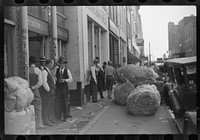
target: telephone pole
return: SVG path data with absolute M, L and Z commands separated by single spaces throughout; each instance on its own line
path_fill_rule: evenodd
M 151 53 L 150 42 L 149 43 L 149 59 L 151 65 Z

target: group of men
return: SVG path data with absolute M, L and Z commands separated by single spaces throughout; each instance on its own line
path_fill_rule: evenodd
M 35 114 L 36 128 L 38 129 L 42 129 L 47 127 L 45 126 L 52 126 L 53 124 L 58 122 L 62 120 L 65 122 L 67 118 L 71 118 L 70 111 L 70 95 L 68 85 L 68 83 L 72 82 L 73 80 L 70 70 L 66 68 L 67 61 L 66 61 L 64 57 L 60 57 L 59 62 L 58 60 L 59 65 L 55 65 L 55 64 L 54 60 L 50 59 L 46 59 L 45 57 L 40 57 L 39 61 L 39 65 L 37 68 L 36 64 L 38 61 L 35 56 L 31 56 L 29 59 L 30 64 L 29 75 L 30 87 L 34 95 L 34 99 L 32 103 L 34 106 L 35 110 Z

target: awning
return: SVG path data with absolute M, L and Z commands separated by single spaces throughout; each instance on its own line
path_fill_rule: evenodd
M 142 61 L 137 57 L 131 52 L 130 53 L 129 49 L 127 49 L 127 60 L 128 64 L 138 62 Z

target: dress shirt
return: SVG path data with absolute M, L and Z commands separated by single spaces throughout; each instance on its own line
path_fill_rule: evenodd
M 95 82 L 97 83 L 96 74 L 96 66 L 93 65 L 91 68 L 92 76 Z
M 68 79 L 64 79 L 64 81 L 69 83 L 73 81 L 73 79 L 71 73 L 69 69 L 67 69 L 67 73 L 69 78 Z M 66 68 L 63 68 L 59 70 L 62 75 L 64 73 L 64 69 Z
M 42 87 L 42 81 L 43 83 L 42 78 L 42 73 L 40 69 L 36 67 L 35 66 L 33 63 L 30 67 L 30 70 L 28 71 L 34 70 L 34 71 L 38 77 L 37 80 L 38 78 L 36 85 L 32 86 L 32 89 L 38 89 L 41 85 Z

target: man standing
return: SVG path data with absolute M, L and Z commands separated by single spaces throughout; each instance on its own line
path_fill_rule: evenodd
M 43 126 L 41 112 L 42 108 L 41 97 L 38 89 L 42 86 L 42 74 L 40 70 L 35 66 L 35 64 L 37 61 L 37 59 L 35 57 L 31 56 L 30 55 L 29 62 L 30 60 L 29 76 L 30 83 L 30 87 L 34 95 L 34 99 L 32 103 L 34 105 L 35 111 L 35 115 L 36 129 L 41 129 L 46 128 Z
M 70 70 L 65 68 L 65 64 L 68 62 L 63 58 L 65 57 L 61 57 L 59 60 L 59 67 L 56 72 L 56 80 L 57 78 L 56 85 L 56 96 L 55 100 L 56 114 L 56 118 L 59 120 L 61 120 L 63 114 L 63 121 L 66 121 L 67 118 L 71 118 L 72 116 L 70 114 L 70 95 L 69 91 L 68 84 L 69 83 L 73 81 L 72 76 Z
M 54 98 L 55 88 L 56 88 L 55 86 L 55 82 L 53 78 L 50 70 L 52 69 L 54 65 L 54 61 L 50 59 L 49 58 L 46 62 L 46 67 L 45 65 L 43 72 L 42 70 L 43 80 L 43 85 L 41 91 L 42 103 L 43 109 L 42 113 L 42 117 L 44 125 L 52 126 L 51 120 L 50 115 L 51 117 L 52 107 L 52 99 Z
M 115 75 L 115 70 L 113 66 L 112 68 L 112 62 L 110 61 L 108 61 L 108 65 L 105 69 L 105 78 L 107 87 L 108 97 L 109 99 L 113 99 L 111 98 L 112 90 L 113 86 L 115 77 L 116 73 Z
M 91 78 L 90 83 L 92 98 L 92 102 L 98 102 L 97 97 L 97 87 L 98 89 L 97 84 L 97 72 L 98 74 L 97 68 L 98 60 L 96 59 L 93 60 L 93 65 L 91 67 Z

